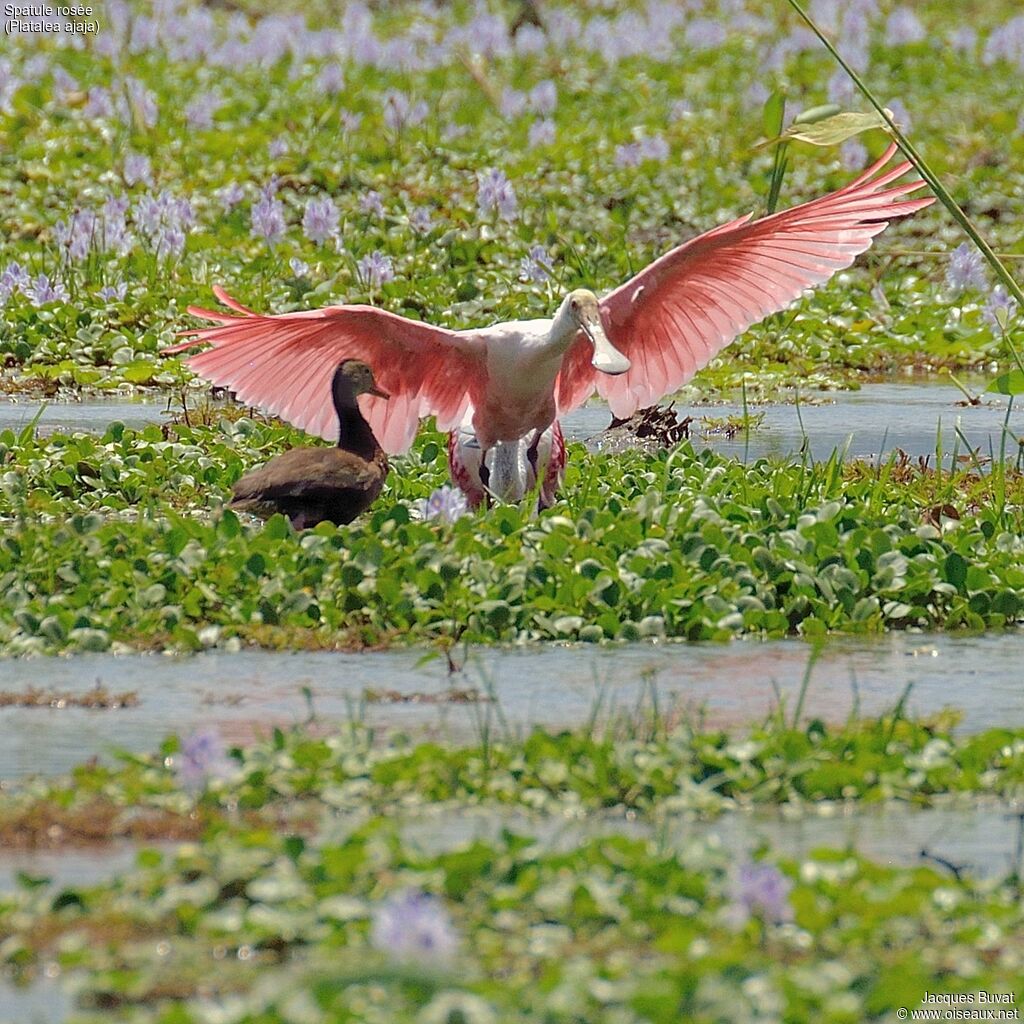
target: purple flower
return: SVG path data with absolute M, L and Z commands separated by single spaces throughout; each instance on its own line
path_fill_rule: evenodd
M 127 288 L 127 282 L 121 281 L 114 285 L 107 285 L 98 290 L 98 297 L 106 301 L 120 301 L 124 299 Z
M 541 115 L 550 115 L 556 108 L 558 100 L 557 88 L 554 82 L 550 80 L 544 80 L 537 84 L 529 93 L 527 101 L 532 110 Z
M 1024 70 L 1024 15 L 1019 15 L 991 32 L 983 52 L 983 63 L 989 65 L 1000 60 L 1015 64 Z
M 417 507 L 423 519 L 429 521 L 438 521 L 451 524 L 469 512 L 468 502 L 462 491 L 447 484 L 434 490 L 429 498 L 423 499 L 417 502 Z
M 216 729 L 206 728 L 195 732 L 182 741 L 179 752 L 174 758 L 174 767 L 180 785 L 188 791 L 195 793 L 205 788 L 210 781 L 229 777 L 235 765 L 227 754 L 222 738 Z
M 926 32 L 918 17 L 908 7 L 896 7 L 892 12 L 886 22 L 886 44 L 890 46 L 897 46 L 916 43 L 926 39 Z
M 130 187 L 140 183 L 152 186 L 151 161 L 147 155 L 128 150 L 124 157 L 122 175 L 126 184 Z
M 530 248 L 528 255 L 521 260 L 519 279 L 538 283 L 546 281 L 549 277 L 552 266 L 552 261 L 546 250 L 541 246 L 537 245 Z
M 189 127 L 195 130 L 206 130 L 212 128 L 214 115 L 224 102 L 223 98 L 214 92 L 210 91 L 199 94 L 185 107 L 184 114 Z
M 14 74 L 12 62 L 3 59 L 0 63 L 0 112 L 10 114 L 14 112 L 13 102 L 15 95 L 23 83 L 21 78 Z
M 290 147 L 290 143 L 286 133 L 278 136 L 271 140 L 268 146 L 268 154 L 271 160 L 275 160 L 285 156 L 288 152 Z
M 329 239 L 336 236 L 338 231 L 339 212 L 335 203 L 331 197 L 327 196 L 311 198 L 307 203 L 302 221 L 304 234 L 311 241 L 317 244 L 323 244 Z
M 221 203 L 222 207 L 226 213 L 241 202 L 244 197 L 244 189 L 237 183 L 231 183 L 218 190 L 215 194 L 215 198 Z
M 766 923 L 778 923 L 791 920 L 794 912 L 788 898 L 794 883 L 771 863 L 748 861 L 741 864 L 730 886 L 732 902 L 727 913 L 740 926 L 752 916 L 758 917 Z
M 985 321 L 995 330 L 1002 331 L 1015 315 L 1017 308 L 1017 301 L 1007 293 L 1003 285 L 997 285 L 988 298 L 982 314 Z
M 726 40 L 728 36 L 726 26 L 716 19 L 706 18 L 695 18 L 687 26 L 684 34 L 684 38 L 688 46 L 695 51 L 701 51 L 721 46 Z
M 373 909 L 370 940 L 374 948 L 398 960 L 445 962 L 451 960 L 457 951 L 460 940 L 444 904 L 435 896 L 411 889 L 390 895 Z
M 891 110 L 893 119 L 905 134 L 909 134 L 912 126 L 912 121 L 909 111 L 903 102 L 899 98 L 891 100 L 886 106 Z
M 952 252 L 946 270 L 945 281 L 954 296 L 966 290 L 985 291 L 988 287 L 988 280 L 981 252 L 965 241 Z
M 140 198 L 133 209 L 133 220 L 153 252 L 160 260 L 180 255 L 185 247 L 186 231 L 194 221 L 191 205 L 186 199 L 176 197 L 164 189 L 158 196 L 145 195 Z
M 127 227 L 126 214 L 129 203 L 126 197 L 108 197 L 101 210 L 99 238 L 98 243 L 103 250 L 121 255 L 127 254 L 132 248 L 134 241 Z
M 409 215 L 409 223 L 411 228 L 416 232 L 425 234 L 434 228 L 434 220 L 430 208 L 425 206 L 420 206 L 413 209 Z
M 661 162 L 667 159 L 669 155 L 669 147 L 667 142 L 662 135 L 653 135 L 655 136 L 644 137 L 639 141 L 640 155 L 643 160 L 649 160 Z
M 83 109 L 84 116 L 88 119 L 92 120 L 111 117 L 114 113 L 114 104 L 109 90 L 101 86 L 93 86 L 88 91 L 86 104 Z
M 504 119 L 511 120 L 523 112 L 527 104 L 527 95 L 521 91 L 508 87 L 503 90 L 499 103 L 499 110 Z
M 129 76 L 124 81 L 133 118 L 137 118 L 144 127 L 151 128 L 155 126 L 158 118 L 158 107 L 155 93 L 148 89 L 139 79 Z
M 358 130 L 363 118 L 361 114 L 345 110 L 339 111 L 339 122 L 344 132 L 351 134 Z
M 477 205 L 481 215 L 497 212 L 505 221 L 515 220 L 518 206 L 515 190 L 504 172 L 499 169 L 490 169 L 478 175 Z
M 40 273 L 37 278 L 21 290 L 37 309 L 49 303 L 67 301 L 69 296 L 63 284 L 59 282 L 51 283 L 46 274 Z
M 333 96 L 342 91 L 344 87 L 344 74 L 341 66 L 336 63 L 329 63 L 322 69 L 316 81 L 316 88 L 324 94 Z
M 616 167 L 623 168 L 629 168 L 638 166 L 642 160 L 641 148 L 639 143 L 634 142 L 620 145 L 616 147 L 614 155 L 614 163 Z
M 838 0 L 811 0 L 809 11 L 814 21 L 827 32 L 834 33 L 838 27 L 838 21 L 839 7 Z
M 310 266 L 300 259 L 294 257 L 289 260 L 289 266 L 295 278 L 307 277 L 310 272 Z
M 53 71 L 52 75 L 55 95 L 60 102 L 66 102 L 70 96 L 79 90 L 79 83 L 62 67 L 58 65 Z
M 953 52 L 962 57 L 973 58 L 977 50 L 978 36 L 977 31 L 971 26 L 963 25 L 950 32 L 947 38 L 949 46 Z
M 552 145 L 556 138 L 556 127 L 554 121 L 548 118 L 535 120 L 531 125 L 528 132 L 528 141 L 531 148 L 542 146 Z
M 673 102 L 669 111 L 669 118 L 673 121 L 678 121 L 683 119 L 692 115 L 693 111 L 691 102 L 682 98 Z
M 65 252 L 69 260 L 77 262 L 86 258 L 96 238 L 97 232 L 97 218 L 93 211 L 76 211 L 65 221 L 60 221 L 55 225 L 54 234 L 56 242 Z
M 840 146 L 840 159 L 844 170 L 859 170 L 866 165 L 868 158 L 868 151 L 859 139 L 854 138 L 846 141 Z
M 423 100 L 413 104 L 404 93 L 397 91 L 389 91 L 384 98 L 383 111 L 383 116 L 386 126 L 395 131 L 400 131 L 406 127 L 418 124 L 425 119 L 429 111 L 429 107 Z
M 28 274 L 20 264 L 15 261 L 11 261 L 0 276 L 0 300 L 5 302 L 15 292 L 25 293 L 30 286 L 31 280 Z
M 285 214 L 282 202 L 275 197 L 276 182 L 271 182 L 262 192 L 259 200 L 253 204 L 251 211 L 251 236 L 261 238 L 271 246 L 279 242 L 284 236 L 286 229 Z
M 394 272 L 391 258 L 378 250 L 376 250 L 359 260 L 357 265 L 360 278 L 370 289 L 375 288 L 394 279 Z
M 366 214 L 379 217 L 384 217 L 385 211 L 380 193 L 374 190 L 371 190 L 362 194 L 359 199 L 359 206 L 361 211 Z

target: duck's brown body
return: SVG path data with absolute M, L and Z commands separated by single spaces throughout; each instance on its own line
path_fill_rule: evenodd
M 295 529 L 306 529 L 325 520 L 340 526 L 349 523 L 370 506 L 380 493 L 389 468 L 386 456 L 359 409 L 355 396 L 364 392 L 387 398 L 375 385 L 369 367 L 354 360 L 345 360 L 336 371 L 332 383 L 332 396 L 339 421 L 339 442 L 336 448 L 295 448 L 284 453 L 236 482 L 230 507 L 266 518 L 276 513 L 287 515 Z
M 231 508 L 265 517 L 278 513 L 287 515 L 296 529 L 305 529 L 325 520 L 340 526 L 349 523 L 370 506 L 380 494 L 389 467 L 384 453 L 379 447 L 373 458 L 369 461 L 341 448 L 297 448 L 284 453 L 262 467 L 240 479 L 234 486 Z

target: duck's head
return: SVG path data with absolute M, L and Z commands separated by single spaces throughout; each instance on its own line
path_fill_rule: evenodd
M 611 344 L 603 328 L 599 301 L 595 293 L 587 289 L 575 289 L 566 296 L 560 312 L 588 337 L 594 348 L 592 364 L 597 370 L 612 375 L 616 375 L 626 372 L 630 367 L 630 360 Z
M 364 362 L 354 359 L 345 359 L 336 369 L 332 383 L 332 390 L 337 399 L 342 399 L 352 402 L 359 394 L 367 394 L 386 399 L 390 398 L 389 394 L 377 386 L 371 368 Z

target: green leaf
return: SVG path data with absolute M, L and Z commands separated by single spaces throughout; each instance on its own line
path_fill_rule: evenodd
M 1019 369 L 1014 369 L 998 377 L 988 385 L 987 392 L 1014 396 L 1024 394 L 1024 373 Z
M 820 147 L 834 146 L 866 131 L 885 126 L 885 122 L 877 112 L 842 112 L 810 124 L 794 122 L 779 136 L 761 145 L 770 145 L 785 142 L 799 141 Z

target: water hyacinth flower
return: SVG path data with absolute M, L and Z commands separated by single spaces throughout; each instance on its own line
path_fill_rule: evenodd
M 281 158 L 287 154 L 290 147 L 290 143 L 286 134 L 282 134 L 271 140 L 268 146 L 268 155 L 272 160 Z
M 990 295 L 983 310 L 983 319 L 996 331 L 1002 331 L 1005 327 L 1014 317 L 1017 311 L 1017 300 L 1008 294 L 1003 285 L 997 285 Z
M 444 962 L 453 959 L 459 945 L 459 938 L 444 904 L 435 896 L 412 888 L 389 896 L 373 910 L 370 939 L 374 948 L 398 960 Z
M 615 166 L 621 168 L 630 168 L 639 166 L 642 160 L 640 143 L 635 142 L 622 144 L 616 147 L 613 158 Z
M 23 293 L 36 308 L 40 308 L 45 305 L 56 302 L 66 302 L 69 297 L 67 290 L 61 282 L 51 282 L 46 274 L 41 272 L 37 277 L 21 289 Z
M 122 281 L 112 285 L 108 285 L 101 288 L 97 293 L 98 297 L 108 302 L 115 301 L 120 301 L 124 299 L 127 289 L 127 283 Z
M 385 95 L 383 106 L 383 118 L 387 127 L 395 131 L 400 131 L 409 126 L 413 126 L 422 122 L 429 112 L 429 107 L 425 101 L 418 101 L 414 105 L 404 93 L 392 90 Z
M 733 922 L 741 926 L 751 917 L 756 917 L 767 923 L 779 923 L 792 920 L 793 910 L 788 898 L 793 886 L 792 881 L 771 863 L 746 861 L 739 868 L 730 885 L 731 903 L 727 913 Z
M 316 80 L 316 87 L 319 92 L 332 96 L 342 91 L 344 87 L 344 73 L 341 66 L 336 63 L 329 63 L 322 69 Z
M 510 120 L 516 117 L 525 110 L 527 103 L 527 95 L 522 91 L 507 87 L 503 91 L 499 100 L 499 111 L 505 119 Z
M 514 221 L 519 207 L 514 187 L 501 169 L 490 169 L 478 175 L 478 183 L 477 204 L 480 214 L 485 216 L 495 211 L 506 221 Z
M 917 16 L 907 7 L 895 7 L 886 22 L 886 33 L 885 40 L 887 45 L 892 46 L 906 45 L 920 42 L 926 38 L 926 31 Z
M 363 118 L 361 114 L 349 111 L 341 110 L 338 115 L 341 128 L 346 134 L 351 134 L 358 130 L 362 122 Z
M 97 236 L 97 219 L 95 213 L 91 211 L 80 210 L 75 212 L 65 221 L 58 221 L 54 229 L 55 240 L 70 261 L 78 262 L 86 258 Z
M 130 150 L 125 153 L 122 170 L 122 176 L 126 184 L 130 187 L 141 183 L 151 187 L 152 181 L 151 161 L 147 155 Z
M 541 246 L 537 245 L 530 248 L 528 255 L 521 260 L 520 267 L 520 280 L 538 283 L 543 282 L 548 279 L 552 266 L 552 261 L 546 250 Z
M 846 141 L 840 146 L 840 158 L 843 168 L 847 170 L 856 170 L 864 167 L 867 163 L 869 155 L 867 149 L 859 139 L 854 138 Z
M 948 45 L 954 53 L 961 57 L 974 58 L 977 49 L 978 39 L 977 31 L 972 27 L 964 25 L 957 28 L 950 32 L 947 38 Z
M 225 213 L 229 212 L 237 205 L 241 202 L 245 195 L 244 190 L 240 184 L 233 182 L 223 187 L 215 192 L 215 197 L 221 205 Z
M 991 32 L 986 43 L 982 58 L 984 65 L 990 65 L 1000 60 L 1015 64 L 1024 70 L 1024 15 L 1019 15 Z
M 126 218 L 129 202 L 125 196 L 113 197 L 107 199 L 101 209 L 98 244 L 105 251 L 125 255 L 133 248 L 134 240 L 128 228 Z
M 409 215 L 409 223 L 411 228 L 418 233 L 425 234 L 432 230 L 435 225 L 431 210 L 425 206 L 420 206 L 413 209 Z
M 417 503 L 417 507 L 423 519 L 429 521 L 436 521 L 444 523 L 452 523 L 470 512 L 466 496 L 462 491 L 449 485 L 445 485 L 434 490 L 429 498 L 421 499 Z
M 357 265 L 359 276 L 366 286 L 372 289 L 377 287 L 394 279 L 394 272 L 391 258 L 378 250 L 376 250 L 359 260 Z
M 158 118 L 158 107 L 156 94 L 137 78 L 129 76 L 124 80 L 130 109 L 130 113 L 122 119 L 127 123 L 134 117 L 138 119 L 144 127 L 151 128 L 156 125 Z
M 362 212 L 366 214 L 379 217 L 383 217 L 385 213 L 382 198 L 379 192 L 371 190 L 362 194 L 359 198 L 359 207 Z
M 284 236 L 286 229 L 285 213 L 283 204 L 276 196 L 277 182 L 272 180 L 262 191 L 259 200 L 253 204 L 251 211 L 251 226 L 250 233 L 252 237 L 261 238 L 271 246 L 277 244 Z
M 528 131 L 528 141 L 531 148 L 554 144 L 556 137 L 556 127 L 554 122 L 549 118 L 534 120 Z
M 695 18 L 687 25 L 684 35 L 685 42 L 692 49 L 696 51 L 703 51 L 720 46 L 726 41 L 728 34 L 726 26 L 716 19 L 706 18 Z
M 550 80 L 544 80 L 537 84 L 529 93 L 527 99 L 528 104 L 533 111 L 541 115 L 550 115 L 556 109 L 558 100 L 557 88 L 554 82 Z
M 101 86 L 94 86 L 89 89 L 86 102 L 83 111 L 85 117 L 90 120 L 113 117 L 115 110 L 113 99 L 109 90 Z
M 234 762 L 228 757 L 223 740 L 216 729 L 206 728 L 195 732 L 182 741 L 179 753 L 174 756 L 174 769 L 180 785 L 190 792 L 195 793 L 205 788 L 209 782 L 229 777 L 234 768 Z
M 892 118 L 901 129 L 907 134 L 911 131 L 912 121 L 909 111 L 905 104 L 899 99 L 893 99 L 885 105 L 892 113 Z
M 322 244 L 338 234 L 339 211 L 334 201 L 330 196 L 313 197 L 308 201 L 304 212 L 302 224 L 304 233 L 307 239 L 317 244 Z
M 0 300 L 6 302 L 15 292 L 25 293 L 31 282 L 30 276 L 18 262 L 11 261 L 0 276 Z
M 960 244 L 951 254 L 945 275 L 945 282 L 954 296 L 966 290 L 985 291 L 988 287 L 988 278 L 981 253 L 967 242 Z
M 140 198 L 133 209 L 133 220 L 152 251 L 161 259 L 180 256 L 184 249 L 187 229 L 195 222 L 190 202 L 186 199 L 176 197 L 164 189 L 158 196 L 145 195 Z
M 224 99 L 212 90 L 198 95 L 185 107 L 184 113 L 188 126 L 195 130 L 206 130 L 212 128 L 214 115 L 224 103 Z

